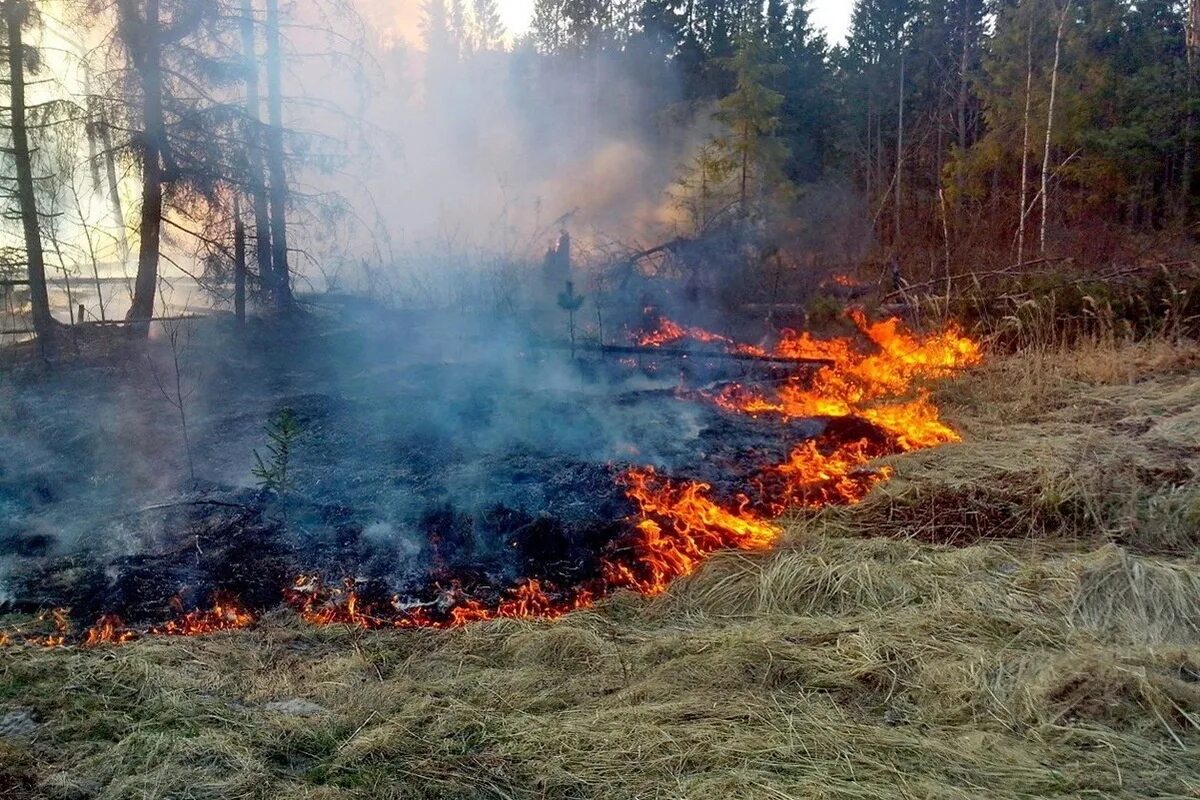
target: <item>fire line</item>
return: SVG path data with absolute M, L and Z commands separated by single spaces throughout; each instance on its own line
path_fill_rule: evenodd
M 815 418 L 860 420 L 879 434 L 835 442 L 807 441 L 793 448 L 786 461 L 758 473 L 732 502 L 715 499 L 711 485 L 673 479 L 650 467 L 629 468 L 617 479 L 636 510 L 628 531 L 601 554 L 599 576 L 578 586 L 564 587 L 532 578 L 521 582 L 487 603 L 456 584 L 444 587 L 437 603 L 426 605 L 364 603 L 353 583 L 333 587 L 314 576 L 301 576 L 283 592 L 285 604 L 312 625 L 351 625 L 369 629 L 448 628 L 495 619 L 555 619 L 623 589 L 653 596 L 665 592 L 672 583 L 695 573 L 714 553 L 727 550 L 759 551 L 771 548 L 784 533 L 778 519 L 788 512 L 861 502 L 876 485 L 892 476 L 890 468 L 871 465 L 882 457 L 958 442 L 961 437 L 945 422 L 922 382 L 947 376 L 982 361 L 981 346 L 952 325 L 932 335 L 916 335 L 894 319 L 872 324 L 860 311 L 850 314 L 864 340 L 872 345 L 867 353 L 850 338 L 821 340 L 806 333 L 785 332 L 772 352 L 663 318 L 656 329 L 636 336 L 638 346 L 659 348 L 688 341 L 725 346 L 730 352 L 827 362 L 814 374 L 796 375 L 772 390 L 734 384 L 700 397 L 728 413 L 776 419 Z M 147 629 L 133 630 L 115 616 L 105 616 L 83 634 L 82 646 L 119 644 L 147 636 L 190 636 L 248 628 L 258 619 L 234 597 L 216 596 L 209 609 L 177 613 L 176 619 Z M 71 639 L 67 611 L 59 610 L 43 616 L 56 632 L 40 636 L 0 633 L 0 645 L 18 643 L 49 647 L 65 646 Z

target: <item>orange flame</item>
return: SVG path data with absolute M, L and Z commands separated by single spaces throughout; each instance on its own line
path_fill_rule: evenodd
M 170 636 L 194 636 L 221 631 L 245 629 L 253 625 L 257 619 L 236 598 L 224 593 L 218 593 L 214 598 L 213 607 L 208 610 L 194 610 L 150 630 L 150 634 Z
M 86 633 L 83 645 L 88 648 L 103 645 L 112 645 L 125 643 L 137 639 L 137 633 L 127 628 L 121 618 L 115 615 L 104 615 Z
M 960 369 L 978 364 L 982 359 L 981 347 L 955 327 L 924 338 L 905 332 L 897 319 L 871 324 L 859 310 L 850 315 L 864 336 L 880 349 L 876 354 L 861 354 L 848 339 L 816 340 L 807 333 L 785 332 L 775 352 L 788 358 L 827 359 L 834 363 L 820 369 L 810 381 L 794 378 L 771 397 L 736 386 L 727 387 L 712 399 L 724 409 L 757 415 L 771 413 L 793 418 L 857 416 L 873 423 L 894 437 L 902 450 L 909 451 L 957 441 L 960 437 L 940 419 L 940 411 L 923 392 L 909 398 L 917 381 L 944 377 Z
M 623 477 L 627 494 L 639 508 L 641 517 L 634 534 L 621 551 L 608 557 L 603 565 L 607 589 L 628 588 L 650 595 L 662 593 L 674 580 L 690 575 L 715 552 L 726 549 L 761 550 L 769 548 L 779 537 L 781 530 L 773 524 L 759 518 L 745 509 L 746 499 L 742 497 L 737 511 L 728 511 L 707 497 L 712 487 L 701 483 L 677 483 L 659 476 L 653 468 L 628 470 Z
M 641 347 L 660 347 L 680 342 L 689 339 L 708 344 L 719 344 L 737 347 L 736 343 L 727 337 L 716 334 L 697 327 L 684 327 L 664 317 L 659 317 L 657 326 L 654 330 L 638 334 L 634 338 L 635 343 Z
M 825 360 L 830 362 L 809 379 L 794 377 L 771 396 L 736 384 L 726 387 L 711 398 L 721 409 L 753 415 L 774 414 L 789 418 L 859 418 L 875 425 L 889 440 L 865 438 L 842 443 L 824 451 L 813 441 L 794 449 L 787 462 L 765 471 L 753 481 L 760 497 L 752 504 L 742 496 L 734 512 L 721 508 L 706 497 L 710 488 L 702 484 L 678 484 L 658 478 L 653 470 L 634 470 L 626 475 L 627 493 L 640 509 L 636 535 L 630 546 L 633 555 L 607 564 L 608 583 L 652 594 L 662 592 L 671 581 L 691 574 L 713 551 L 730 548 L 757 549 L 770 546 L 779 536 L 778 527 L 746 510 L 749 504 L 777 517 L 792 508 L 814 508 L 859 502 L 880 482 L 892 476 L 890 468 L 870 469 L 871 462 L 894 451 L 906 452 L 958 441 L 960 436 L 942 420 L 928 393 L 914 387 L 918 380 L 942 377 L 982 361 L 981 347 L 954 326 L 925 338 L 905 331 L 897 319 L 871 324 L 861 312 L 851 312 L 851 319 L 879 352 L 864 355 L 850 339 L 817 340 L 808 333 L 785 332 L 774 353 L 784 358 Z M 663 323 L 659 330 L 691 335 L 688 329 Z M 736 352 L 755 352 L 735 345 Z

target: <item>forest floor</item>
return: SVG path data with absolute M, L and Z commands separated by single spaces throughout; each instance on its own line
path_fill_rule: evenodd
M 249 631 L 191 639 L 152 639 L 106 649 L 0 649 L 0 797 L 25 798 L 867 798 L 1200 797 L 1200 387 L 1200 361 L 1195 350 L 1159 344 L 1034 353 L 1003 359 L 937 389 L 938 401 L 965 436 L 962 444 L 893 459 L 895 476 L 860 505 L 794 518 L 786 541 L 772 553 L 724 555 L 658 599 L 622 595 L 553 623 L 501 621 L 450 631 L 367 632 L 334 627 L 315 630 L 280 614 Z

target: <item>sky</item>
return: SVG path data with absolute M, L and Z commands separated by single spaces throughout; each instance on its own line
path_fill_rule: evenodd
M 814 24 L 828 33 L 831 42 L 841 42 L 847 32 L 853 3 L 849 0 L 809 0 Z M 507 29 L 516 36 L 523 32 L 529 27 L 535 0 L 499 0 L 498 4 Z

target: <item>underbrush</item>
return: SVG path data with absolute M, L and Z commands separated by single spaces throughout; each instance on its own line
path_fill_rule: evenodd
M 1200 524 L 1200 378 L 1190 346 L 1162 343 L 1066 350 L 1046 346 L 934 388 L 964 443 L 891 460 L 896 475 L 858 506 L 796 517 L 783 546 L 767 554 L 724 554 L 659 598 L 618 595 L 596 609 L 544 624 L 502 621 L 451 631 L 367 632 L 342 628 L 311 629 L 282 615 L 249 632 L 180 640 L 149 640 L 110 650 L 0 650 L 0 715 L 23 708 L 39 722 L 27 738 L 0 739 L 0 797 L 87 798 L 742 798 L 1195 797 L 1200 790 Z

